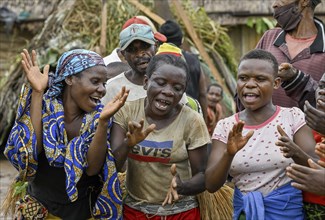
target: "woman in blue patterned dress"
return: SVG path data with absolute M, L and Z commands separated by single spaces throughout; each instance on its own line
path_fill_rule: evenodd
M 123 88 L 113 101 L 109 103 L 104 107 L 99 100 L 106 94 L 105 85 L 107 78 L 107 70 L 102 58 L 96 53 L 88 50 L 76 49 L 65 53 L 59 58 L 55 74 L 49 74 L 49 65 L 45 66 L 42 74 L 37 64 L 36 52 L 32 51 L 31 56 L 26 49 L 22 53 L 22 65 L 29 84 L 23 86 L 16 119 L 5 148 L 5 155 L 20 173 L 16 181 L 27 182 L 27 194 L 17 203 L 15 213 L 17 219 L 85 219 L 94 218 L 119 219 L 121 214 L 121 193 L 114 160 L 109 143 L 110 131 L 112 123 L 111 116 L 124 104 L 129 92 Z

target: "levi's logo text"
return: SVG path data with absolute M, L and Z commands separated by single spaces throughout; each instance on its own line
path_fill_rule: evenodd
M 168 163 L 170 160 L 173 143 L 173 141 L 165 141 L 161 142 L 145 140 L 133 147 L 133 148 L 129 154 L 128 156 L 133 159 L 135 160 L 147 162 L 155 162 Z

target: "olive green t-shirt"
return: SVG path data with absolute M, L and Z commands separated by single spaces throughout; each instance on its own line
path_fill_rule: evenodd
M 128 156 L 128 161 L 126 185 L 131 200 L 126 200 L 126 204 L 134 208 L 139 209 L 139 207 L 132 204 L 138 203 L 156 205 L 157 211 L 160 207 L 166 196 L 172 179 L 170 168 L 174 162 L 177 166 L 177 171 L 182 180 L 187 180 L 192 177 L 190 164 L 188 156 L 188 151 L 201 147 L 210 142 L 210 139 L 203 117 L 198 113 L 186 106 L 182 106 L 180 113 L 171 124 L 164 128 L 151 132 L 145 140 L 133 147 Z M 149 126 L 144 113 L 144 98 L 134 101 L 128 102 L 114 115 L 114 122 L 118 124 L 127 131 L 129 121 L 131 120 L 139 122 L 143 118 L 145 128 Z M 197 206 L 196 198 L 192 196 L 185 196 L 180 201 L 180 206 L 182 201 L 188 201 L 183 205 L 189 208 L 189 203 L 195 204 L 193 208 Z M 187 211 L 181 209 L 185 207 L 179 207 L 178 210 Z

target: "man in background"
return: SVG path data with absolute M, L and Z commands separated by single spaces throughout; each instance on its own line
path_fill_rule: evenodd
M 279 64 L 279 76 L 282 81 L 281 87 L 273 92 L 273 103 L 280 106 L 289 107 L 297 106 L 303 109 L 306 99 L 314 106 L 316 105 L 314 92 L 320 79 L 325 71 L 325 39 L 324 24 L 318 19 L 314 17 L 315 8 L 322 0 L 277 0 L 273 2 L 274 16 L 281 28 L 272 29 L 266 32 L 257 44 L 257 48 L 263 49 L 272 53 L 276 58 Z
M 202 70 L 200 62 L 197 56 L 186 51 L 182 49 L 182 54 L 184 57 L 189 68 L 190 77 L 190 81 L 188 85 L 186 90 L 186 94 L 197 100 L 201 104 L 203 116 L 206 122 L 207 116 L 206 110 L 207 108 L 206 92 L 206 88 L 205 75 Z M 180 27 L 175 21 L 168 20 L 160 26 L 159 32 L 166 36 L 167 40 L 167 43 L 171 43 L 180 48 L 181 48 L 183 41 L 183 35 L 182 31 Z

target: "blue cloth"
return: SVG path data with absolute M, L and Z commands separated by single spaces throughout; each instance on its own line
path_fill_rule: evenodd
M 277 219 L 275 220 L 288 219 L 300 220 L 304 219 L 302 194 L 301 190 L 299 190 L 293 187 L 288 183 L 278 188 L 270 193 L 264 197 L 262 193 L 257 191 L 250 192 L 244 196 L 236 186 L 234 193 L 234 214 L 233 219 L 237 220 L 242 212 L 244 212 L 247 220 L 262 220 Z
M 81 126 L 80 135 L 69 141 L 65 130 L 64 119 L 64 108 L 61 100 L 57 98 L 51 98 L 43 97 L 42 112 L 43 136 L 43 146 L 47 160 L 50 166 L 64 168 L 66 176 L 66 192 L 71 202 L 74 202 L 78 197 L 77 185 L 82 175 L 88 166 L 87 161 L 87 152 L 94 136 L 98 124 L 98 120 L 103 107 L 101 103 L 92 112 L 85 114 Z M 20 181 L 31 181 L 37 174 L 38 162 L 38 158 L 36 142 L 36 136 L 31 122 L 30 113 L 31 97 L 32 89 L 24 85 L 22 91 L 19 101 L 18 111 L 14 125 L 10 133 L 4 152 L 5 155 L 16 168 L 19 172 Z M 115 165 L 115 160 L 113 156 L 109 141 L 110 137 L 110 130 L 113 121 L 111 117 L 108 124 L 107 139 L 107 151 L 105 163 L 99 176 L 103 184 L 101 191 L 94 205 L 92 213 L 95 218 L 106 219 L 121 219 L 122 209 L 122 193 L 117 175 L 117 171 Z
M 87 50 L 83 49 L 76 49 L 63 53 L 59 59 L 57 65 L 56 72 L 53 74 L 49 74 L 49 88 L 46 94 L 49 98 L 52 97 L 56 97 L 63 93 L 62 92 L 64 86 L 64 82 L 65 78 L 69 76 L 74 75 L 94 66 L 102 65 L 105 66 L 104 61 L 100 55 L 92 51 Z

